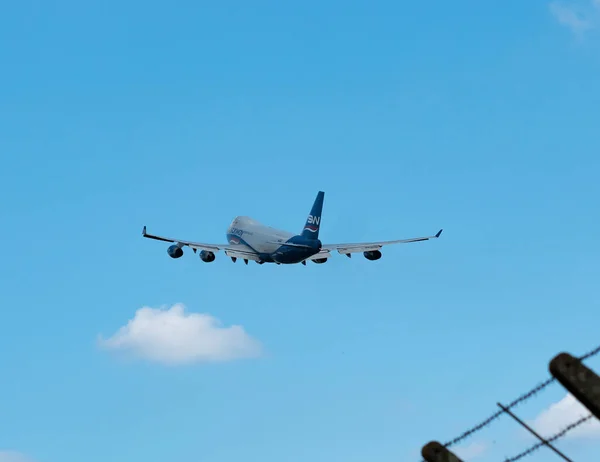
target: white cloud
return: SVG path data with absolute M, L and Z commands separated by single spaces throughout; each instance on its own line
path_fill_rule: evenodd
M 574 5 L 567 5 L 558 1 L 554 1 L 549 4 L 550 11 L 554 17 L 558 20 L 559 23 L 571 29 L 572 32 L 578 35 L 593 27 L 593 23 L 589 17 L 581 12 L 579 8 Z
M 475 442 L 470 444 L 459 446 L 453 449 L 453 452 L 461 459 L 466 462 L 473 460 L 475 460 L 481 456 L 486 452 L 488 448 L 487 444 L 479 442 Z
M 186 314 L 183 304 L 176 304 L 168 309 L 156 309 L 149 307 L 144 307 L 136 311 L 134 318 L 107 339 L 99 338 L 100 345 L 106 349 L 122 351 L 137 357 L 165 364 L 183 364 L 225 361 L 259 356 L 262 348 L 258 341 L 249 336 L 241 326 L 223 327 L 220 321 L 208 314 L 192 313 Z
M 33 460 L 18 452 L 14 451 L 0 450 L 0 462 L 34 462 Z
M 600 0 L 572 0 L 568 5 L 561 0 L 553 0 L 549 5 L 550 12 L 556 19 L 559 23 L 569 28 L 577 36 L 581 38 L 586 31 L 597 28 L 600 24 Z
M 563 399 L 553 404 L 539 415 L 530 425 L 543 437 L 548 438 L 561 431 L 569 425 L 591 413 L 569 393 Z M 565 438 L 600 438 L 600 422 L 597 418 L 592 418 L 574 429 L 570 430 L 565 436 Z

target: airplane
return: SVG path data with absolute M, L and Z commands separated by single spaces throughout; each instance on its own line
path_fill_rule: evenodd
M 362 252 L 365 258 L 372 261 L 382 258 L 381 248 L 385 245 L 423 241 L 440 237 L 443 230 L 432 236 L 387 241 L 338 244 L 323 244 L 319 239 L 319 234 L 324 197 L 324 191 L 319 191 L 301 233 L 296 234 L 267 226 L 247 216 L 236 216 L 226 231 L 228 244 L 213 244 L 188 241 L 149 234 L 144 225 L 142 237 L 173 243 L 167 250 L 168 255 L 175 260 L 183 255 L 183 247 L 188 246 L 195 252 L 200 251 L 200 259 L 205 263 L 213 262 L 216 258 L 215 254 L 221 249 L 235 263 L 238 258 L 243 260 L 247 266 L 249 259 L 257 263 L 294 264 L 300 263 L 304 265 L 309 260 L 317 264 L 322 264 L 332 257 L 331 252 L 336 251 L 350 258 L 353 253 Z

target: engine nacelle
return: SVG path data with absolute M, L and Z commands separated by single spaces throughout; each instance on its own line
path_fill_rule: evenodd
M 183 254 L 183 250 L 177 245 L 171 245 L 167 250 L 168 255 L 172 258 L 180 258 Z
M 216 257 L 214 253 L 210 251 L 204 250 L 202 250 L 199 255 L 201 260 L 206 263 L 214 261 Z
M 318 259 L 313 259 L 312 261 L 317 264 L 321 264 L 326 262 L 329 259 L 325 258 L 322 258 Z
M 373 250 L 375 251 L 367 251 L 363 252 L 364 257 L 367 259 L 372 261 L 380 259 L 382 257 L 382 253 L 378 250 Z

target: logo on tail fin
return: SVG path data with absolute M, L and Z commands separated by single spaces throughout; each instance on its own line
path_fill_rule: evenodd
M 314 233 L 318 231 L 319 227 L 320 217 L 316 217 L 312 215 L 309 215 L 307 219 L 307 223 L 304 229 L 310 231 Z
M 320 217 L 316 217 L 312 215 L 309 215 L 307 219 L 307 223 L 316 225 L 318 227 L 320 221 Z

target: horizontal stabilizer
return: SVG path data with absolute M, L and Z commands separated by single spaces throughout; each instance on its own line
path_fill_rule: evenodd
M 325 251 L 322 251 L 317 254 L 310 256 L 312 257 L 307 258 L 307 260 L 312 260 L 323 259 L 323 258 L 327 259 L 332 258 L 332 256 L 329 252 Z
M 282 242 L 270 241 L 267 243 L 272 244 L 274 244 L 283 246 L 287 246 L 299 248 L 303 248 L 312 249 L 313 247 L 307 245 L 294 243 L 286 242 Z

